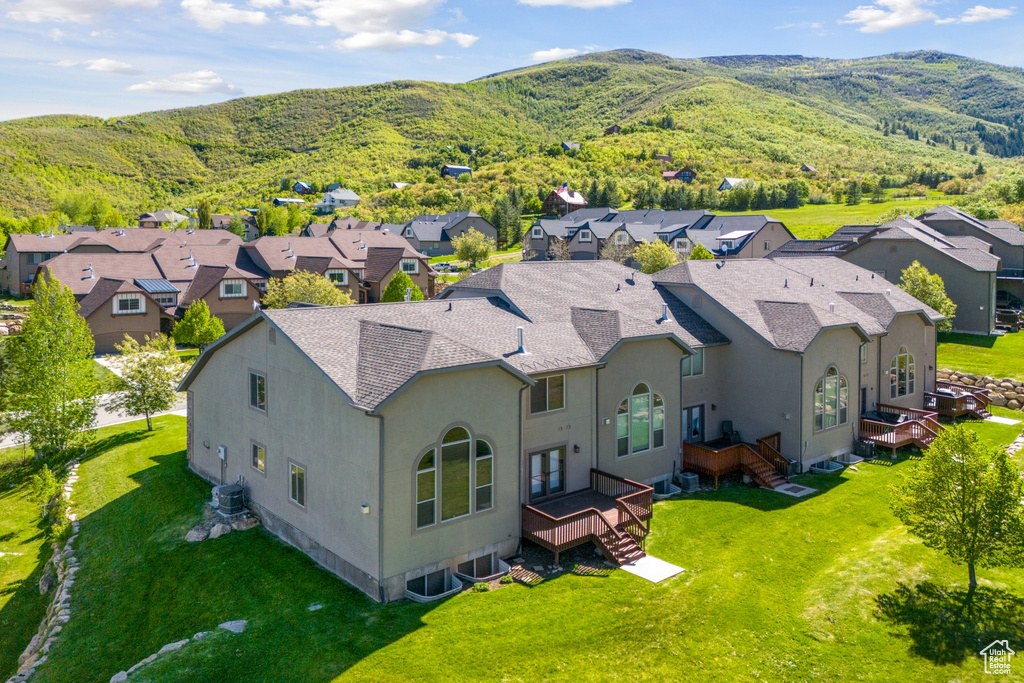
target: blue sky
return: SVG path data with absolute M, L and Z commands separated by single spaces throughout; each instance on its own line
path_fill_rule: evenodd
M 826 57 L 853 58 L 914 49 L 938 49 L 1010 66 L 1024 66 L 1023 16 L 1010 1 L 990 0 L 990 5 L 952 0 L 820 0 L 816 2 L 629 0 L 195 0 L 0 0 L 0 120 L 54 112 L 109 116 L 214 102 L 241 96 L 409 79 L 458 82 L 567 55 L 618 48 L 639 48 L 678 57 L 744 54 L 797 54 Z

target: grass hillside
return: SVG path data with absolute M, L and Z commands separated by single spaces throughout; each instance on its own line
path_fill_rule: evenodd
M 278 194 L 282 177 L 323 183 L 341 181 L 371 200 L 361 209 L 398 220 L 421 210 L 475 208 L 490 202 L 513 183 L 537 190 L 566 181 L 580 187 L 594 178 L 616 178 L 628 196 L 636 186 L 659 180 L 665 166 L 642 152 L 672 152 L 676 167 L 689 162 L 709 185 L 724 175 L 769 179 L 795 177 L 804 162 L 817 166 L 820 185 L 864 173 L 908 177 L 924 171 L 969 177 L 981 159 L 992 176 L 1021 169 L 1024 98 L 1024 71 L 940 53 L 920 52 L 857 60 L 833 60 L 784 57 L 733 57 L 681 60 L 630 49 L 578 57 L 457 84 L 402 81 L 362 87 L 298 91 L 106 120 L 81 116 L 47 116 L 0 123 L 0 206 L 19 216 L 48 211 L 70 189 L 104 194 L 124 212 L 187 206 L 206 195 L 230 209 Z M 442 163 L 470 163 L 476 176 L 468 185 L 435 182 Z M 562 139 L 582 142 L 582 149 L 566 156 L 556 149 Z M 601 131 L 616 122 L 624 133 L 604 138 Z M 401 191 L 389 190 L 392 180 L 418 183 Z

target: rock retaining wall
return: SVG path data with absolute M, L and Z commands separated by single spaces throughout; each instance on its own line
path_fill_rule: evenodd
M 38 583 L 41 595 L 54 590 L 53 598 L 39 629 L 19 659 L 19 672 L 6 683 L 23 683 L 48 659 L 48 654 L 71 617 L 70 592 L 79 568 L 74 548 L 74 543 L 79 532 L 79 524 L 74 513 L 68 512 L 68 518 L 71 522 L 72 534 L 62 547 L 56 543 L 51 544 L 53 554 L 45 566 L 43 574 Z M 61 493 L 70 502 L 72 490 L 78 479 L 79 460 L 70 461 L 67 467 L 68 477 Z
M 946 381 L 988 390 L 992 405 L 1003 407 L 1014 410 L 1021 410 L 1024 405 L 1024 382 L 1010 378 L 1001 379 L 946 369 L 939 369 L 937 373 L 937 381 Z

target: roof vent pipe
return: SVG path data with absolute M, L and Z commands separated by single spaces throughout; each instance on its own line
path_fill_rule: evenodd
M 836 303 L 834 302 L 830 302 L 829 305 L 829 310 L 831 313 L 835 313 L 836 307 Z
M 669 308 L 668 303 L 662 303 L 662 315 L 660 320 L 663 322 L 669 322 L 670 320 L 668 312 Z
M 412 289 L 410 288 L 406 288 L 405 291 L 404 300 L 407 302 L 411 301 L 411 295 Z
M 524 347 L 524 328 L 521 326 L 517 326 L 516 330 L 517 332 L 517 342 L 518 346 L 517 351 L 518 354 L 526 354 L 526 351 Z
M 92 264 L 90 263 L 88 267 L 89 274 L 89 278 L 87 279 L 94 279 L 94 273 Z
M 788 288 L 788 278 L 786 279 L 784 279 L 784 288 Z
M 892 290 L 889 288 L 888 288 L 884 291 L 886 291 L 886 296 L 891 296 Z
M 812 277 L 810 281 L 810 286 L 813 287 L 814 285 L 814 278 Z

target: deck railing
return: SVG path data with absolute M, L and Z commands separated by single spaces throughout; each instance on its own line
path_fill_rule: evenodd
M 878 410 L 880 411 L 900 414 L 910 421 L 915 421 L 921 423 L 936 434 L 944 429 L 938 420 L 938 413 L 931 411 L 904 408 L 888 404 L 878 404 Z
M 870 440 L 895 452 L 899 447 L 912 444 L 923 446 L 929 444 L 937 435 L 937 431 L 933 429 L 923 421 L 912 420 L 897 424 L 876 421 L 862 418 L 860 422 L 860 435 L 862 440 Z
M 781 455 L 781 433 L 776 433 L 757 440 L 758 452 L 759 456 L 772 465 L 777 474 L 788 479 L 790 475 L 790 462 L 785 457 Z
M 715 486 L 717 490 L 719 477 L 742 469 L 761 486 L 770 487 L 775 469 L 775 465 L 764 458 L 747 443 L 738 443 L 719 450 L 711 449 L 699 444 L 683 443 L 682 469 L 691 469 L 715 478 Z M 786 473 L 788 473 L 788 461 L 786 461 Z

